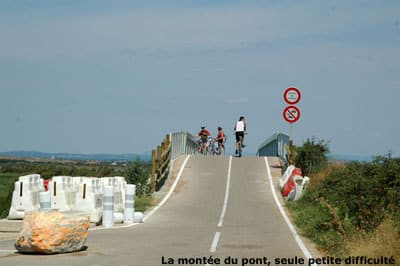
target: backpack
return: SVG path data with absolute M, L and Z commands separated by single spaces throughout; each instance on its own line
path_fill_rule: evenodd
M 208 136 L 206 130 L 201 130 L 201 131 L 200 135 L 202 140 L 207 140 L 208 138 Z

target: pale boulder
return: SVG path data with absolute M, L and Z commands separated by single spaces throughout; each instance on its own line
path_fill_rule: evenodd
M 54 211 L 42 212 L 37 211 L 33 212 L 28 212 L 25 216 L 22 227 L 22 229 L 18 236 L 14 247 L 21 253 L 36 253 L 49 254 L 71 252 L 78 251 L 84 249 L 86 240 L 88 235 L 89 221 L 89 215 L 76 212 L 62 212 Z

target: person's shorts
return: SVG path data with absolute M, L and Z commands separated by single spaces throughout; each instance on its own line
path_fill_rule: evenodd
M 235 132 L 236 140 L 236 142 L 239 142 L 240 140 L 240 138 L 241 136 L 243 140 L 244 136 L 244 132 L 242 131 L 238 132 Z

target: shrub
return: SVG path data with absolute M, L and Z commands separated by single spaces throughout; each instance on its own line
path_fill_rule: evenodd
M 135 159 L 137 160 L 131 162 L 127 164 L 125 171 L 126 178 L 128 183 L 135 184 L 136 186 L 136 194 L 139 195 L 146 195 L 150 194 L 151 190 L 149 182 L 150 170 L 150 165 L 147 163 L 139 159 Z
M 352 162 L 344 165 L 337 165 L 324 170 L 327 175 L 323 178 L 319 177 L 318 182 L 309 186 L 302 198 L 298 201 L 288 204 L 289 208 L 293 211 L 293 216 L 296 224 L 304 231 L 305 235 L 314 240 L 319 246 L 330 254 L 341 255 L 346 252 L 344 244 L 348 236 L 356 234 L 371 234 L 388 218 L 392 219 L 394 229 L 399 235 L 400 231 L 400 208 L 399 204 L 400 200 L 400 159 L 395 159 L 388 157 L 378 157 L 371 163 Z
M 151 196 L 147 195 L 140 195 L 142 196 L 137 196 L 135 199 L 135 211 L 138 211 L 143 212 L 147 209 L 153 205 L 153 199 Z
M 398 204 L 400 201 L 399 191 L 400 187 L 400 161 L 385 157 L 378 157 L 371 163 L 359 163 L 357 162 L 349 163 L 346 168 L 335 171 L 328 175 L 321 184 L 321 191 L 330 203 L 340 209 L 338 214 L 342 217 L 349 216 L 353 225 L 359 229 L 369 231 L 374 230 L 384 219 L 386 215 L 394 215 L 398 214 L 400 208 Z
M 309 137 L 303 144 L 303 145 L 296 148 L 296 153 L 297 153 L 295 165 L 300 168 L 301 168 L 304 175 L 310 175 L 314 174 L 323 169 L 327 166 L 328 159 L 327 158 L 327 154 L 329 151 L 328 142 L 321 140 L 317 141 L 314 136 L 310 139 Z
M 17 179 L 16 175 L 12 175 L 0 174 L 0 219 L 3 218 L 7 217 L 11 205 L 12 197 L 12 193 L 14 189 L 14 183 Z

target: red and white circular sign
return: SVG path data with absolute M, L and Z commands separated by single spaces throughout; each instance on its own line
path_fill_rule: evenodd
M 286 107 L 283 112 L 283 116 L 286 122 L 287 121 L 289 123 L 294 123 L 298 121 L 300 117 L 300 111 L 298 107 L 291 105 Z
M 289 104 L 295 104 L 299 102 L 301 98 L 301 93 L 299 89 L 294 87 L 290 87 L 292 88 L 287 88 L 284 93 L 284 100 Z

